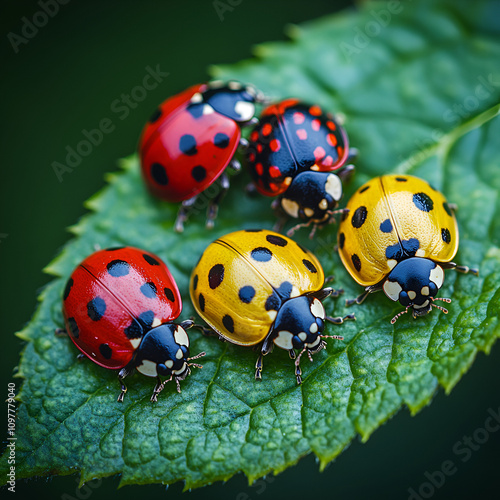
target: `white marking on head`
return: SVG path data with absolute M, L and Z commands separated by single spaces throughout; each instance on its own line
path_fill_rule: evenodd
M 240 121 L 246 122 L 252 119 L 255 113 L 255 107 L 253 103 L 246 101 L 238 101 L 235 106 L 235 111 L 240 117 Z
M 439 289 L 442 285 L 444 281 L 444 272 L 442 268 L 438 265 L 437 266 L 437 263 L 435 268 L 431 270 L 429 278 L 437 287 Z
M 189 339 L 187 334 L 184 329 L 180 326 L 177 326 L 176 330 L 174 332 L 174 338 L 177 344 L 185 346 L 189 346 Z
M 142 340 L 142 338 L 134 338 L 129 340 L 134 349 L 138 349 L 137 348 L 140 344 Z
M 205 104 L 203 107 L 203 115 L 207 115 L 211 114 L 215 112 L 213 108 L 209 104 Z
M 184 355 L 183 351 L 179 348 L 177 352 L 176 353 L 176 359 L 182 359 Z
M 289 176 L 290 177 L 286 177 L 283 182 L 284 182 L 285 185 L 288 186 L 290 185 L 293 179 Z
M 410 300 L 414 300 L 415 299 L 417 295 L 415 291 L 409 291 L 408 294 L 408 296 Z
M 312 348 L 316 346 L 321 340 L 320 336 L 317 336 L 314 342 L 305 344 L 307 347 Z
M 157 367 L 156 363 L 149 360 L 143 360 L 141 364 L 135 368 L 142 374 L 151 377 L 155 377 L 158 375 L 156 365 Z
M 310 307 L 311 311 L 314 317 L 324 319 L 325 317 L 325 311 L 323 305 L 320 300 L 314 298 L 312 302 Z
M 277 311 L 271 310 L 267 312 L 268 316 L 272 322 L 275 320 L 277 315 Z
M 394 301 L 398 301 L 399 299 L 399 295 L 402 290 L 402 287 L 397 282 L 386 280 L 383 285 L 383 289 L 387 297 Z
M 319 166 L 315 164 L 313 165 L 310 167 L 309 166 L 310 170 L 316 171 L 319 171 Z
M 293 348 L 292 340 L 293 336 L 292 332 L 286 331 L 280 331 L 277 336 L 274 340 L 274 342 L 277 346 L 286 350 L 289 350 Z
M 397 264 L 398 263 L 397 260 L 393 259 L 388 259 L 387 262 L 388 267 L 392 270 Z
M 418 249 L 415 254 L 416 257 L 425 257 L 426 251 L 422 249 Z
M 429 300 L 426 300 L 423 304 L 419 305 L 415 304 L 412 306 L 416 309 L 419 309 L 427 307 L 429 303 Z
M 342 197 L 342 184 L 338 176 L 334 174 L 330 174 L 327 178 L 325 185 L 325 191 L 332 196 L 335 201 L 339 201 Z
M 160 319 L 155 317 L 151 325 L 152 328 L 156 327 L 162 324 L 161 320 Z
M 308 207 L 307 207 L 303 209 L 306 216 L 310 218 L 311 217 L 314 215 L 314 210 Z
M 173 367 L 174 363 L 173 361 L 169 359 L 170 360 L 165 361 L 165 366 L 170 369 Z
M 324 198 L 319 202 L 318 207 L 322 210 L 326 210 L 328 207 L 328 201 Z
M 214 88 L 218 88 L 223 86 L 224 84 L 225 83 L 221 80 L 215 80 L 209 83 L 209 87 Z
M 186 363 L 183 363 L 182 367 L 178 370 L 175 370 L 171 372 L 175 375 L 179 375 L 183 373 L 186 369 L 187 366 Z
M 430 292 L 429 287 L 427 286 L 423 286 L 425 287 L 422 287 L 421 291 L 421 295 L 426 296 L 428 296 Z
M 301 295 L 301 292 L 294 284 L 290 293 L 290 298 L 292 298 L 297 297 Z
M 242 88 L 242 86 L 240 82 L 236 81 L 229 81 L 227 85 L 229 89 L 234 90 L 238 90 Z
M 194 103 L 198 103 L 202 101 L 202 97 L 201 93 L 197 92 L 191 98 L 191 102 Z
M 314 334 L 315 333 L 317 333 L 318 329 L 318 325 L 316 323 L 312 323 L 310 327 L 310 332 Z
M 305 341 L 307 338 L 307 333 L 303 332 L 300 332 L 298 335 L 299 338 L 303 341 Z
M 290 200 L 286 198 L 282 198 L 281 203 L 281 205 L 285 212 L 292 217 L 297 218 L 298 218 L 299 206 L 295 201 Z

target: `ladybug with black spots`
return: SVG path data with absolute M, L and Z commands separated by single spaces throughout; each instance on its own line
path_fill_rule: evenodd
M 241 127 L 255 122 L 255 103 L 263 101 L 263 95 L 252 86 L 233 81 L 226 83 L 217 81 L 206 84 L 195 85 L 163 102 L 150 119 L 143 131 L 140 141 L 139 151 L 143 176 L 147 186 L 153 195 L 170 202 L 182 202 L 175 225 L 177 232 L 182 232 L 190 210 L 195 206 L 198 196 L 219 179 L 219 188 L 209 205 L 207 215 L 207 227 L 212 227 L 217 214 L 218 204 L 229 187 L 229 179 L 225 171 L 228 166 L 234 170 L 240 170 L 240 163 L 233 158 L 238 146 L 248 144 L 241 137 Z
M 347 305 L 360 304 L 371 293 L 381 290 L 393 301 L 398 301 L 406 308 L 391 320 L 392 325 L 403 314 L 411 310 L 414 318 L 428 314 L 434 307 L 448 313 L 445 308 L 435 304 L 436 301 L 452 302 L 450 298 L 437 298 L 436 294 L 444 282 L 444 269 L 452 269 L 464 273 L 478 274 L 478 270 L 458 265 L 451 261 L 457 253 L 459 242 L 458 227 L 454 213 L 457 205 L 449 204 L 443 195 L 424 180 L 410 175 L 385 175 L 371 180 L 357 190 L 347 204 L 348 213 L 344 216 L 339 226 L 338 239 L 339 254 L 344 265 L 353 278 L 361 285 L 365 286 L 365 292 L 355 299 L 347 301 Z
M 336 297 L 343 291 L 324 286 L 325 278 L 321 265 L 314 255 L 290 239 L 271 231 L 263 230 L 243 230 L 225 235 L 208 246 L 192 273 L 190 284 L 190 295 L 196 311 L 218 335 L 220 339 L 242 346 L 260 346 L 260 354 L 257 360 L 255 378 L 261 380 L 263 356 L 269 353 L 275 345 L 288 351 L 291 358 L 295 360 L 295 374 L 298 385 L 302 382 L 300 363 L 301 355 L 306 352 L 312 362 L 312 355 L 327 347 L 324 338 L 344 339 L 341 337 L 322 334 L 327 320 L 338 325 L 347 319 L 354 319 L 354 315 L 333 318 L 326 315 L 322 300 L 331 295 Z
M 330 113 L 325 113 L 319 106 L 307 104 L 296 99 L 287 99 L 266 108 L 262 113 L 259 124 L 251 131 L 249 145 L 246 151 L 246 161 L 253 179 L 255 189 L 264 195 L 272 197 L 279 196 L 272 206 L 282 217 L 281 225 L 285 216 L 304 220 L 287 233 L 290 237 L 298 227 L 313 225 L 311 238 L 317 227 L 331 222 L 334 214 L 340 212 L 335 210 L 343 194 L 341 181 L 346 179 L 351 175 L 354 168 L 350 163 L 358 152 L 349 146 L 347 134 L 344 129 Z M 342 169 L 337 175 L 333 172 Z
M 135 370 L 149 377 L 156 377 L 157 381 L 151 400 L 155 403 L 166 382 L 175 380 L 180 393 L 180 382 L 189 375 L 191 366 L 202 367 L 190 361 L 206 354 L 202 353 L 190 358 L 189 340 L 186 330 L 195 325 L 191 319 L 177 324 L 173 322 L 182 311 L 181 297 L 176 284 L 166 265 L 154 254 L 132 247 L 117 247 L 96 251 L 78 265 L 67 282 L 63 295 L 63 312 L 67 334 L 79 350 L 96 364 L 105 368 L 119 370 L 118 376 L 121 386 L 121 392 L 117 401 L 122 402 L 127 389 L 122 380 Z M 169 378 L 162 382 L 161 376 Z

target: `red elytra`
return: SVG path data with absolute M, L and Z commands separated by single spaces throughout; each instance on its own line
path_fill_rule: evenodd
M 80 351 L 97 364 L 108 369 L 120 369 L 129 364 L 145 333 L 158 325 L 173 322 L 182 311 L 182 300 L 177 286 L 167 266 L 155 255 L 140 249 L 129 247 L 120 247 L 97 251 L 85 259 L 73 272 L 67 283 L 63 296 L 63 312 L 66 328 L 70 338 Z
M 190 205 L 194 204 L 193 199 L 220 178 L 223 191 L 229 187 L 228 179 L 224 177 L 224 171 L 229 165 L 238 170 L 240 164 L 232 160 L 241 139 L 240 127 L 254 120 L 255 108 L 254 104 L 263 98 L 252 86 L 245 86 L 237 82 L 214 82 L 195 85 L 163 102 L 143 130 L 139 145 L 142 173 L 148 188 L 155 196 L 170 202 L 180 202 L 190 200 Z M 182 231 L 182 224 L 187 215 L 179 213 L 180 221 L 175 227 Z M 215 214 L 208 218 L 213 219 Z

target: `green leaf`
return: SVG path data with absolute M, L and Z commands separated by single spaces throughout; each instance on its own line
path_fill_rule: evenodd
M 30 324 L 18 336 L 27 341 L 18 370 L 23 380 L 17 416 L 17 478 L 81 472 L 81 481 L 121 473 L 122 484 L 185 481 L 187 489 L 227 478 L 242 470 L 251 481 L 271 471 L 280 472 L 312 451 L 319 457 L 321 469 L 339 454 L 358 434 L 365 442 L 374 430 L 406 405 L 413 415 L 430 402 L 440 385 L 448 393 L 470 367 L 479 350 L 488 353 L 499 334 L 500 283 L 500 187 L 498 138 L 500 134 L 500 46 L 498 34 L 499 3 L 451 1 L 402 3 L 367 3 L 358 12 L 338 15 L 289 28 L 290 41 L 258 46 L 255 58 L 236 65 L 212 68 L 213 77 L 251 82 L 275 98 L 297 96 L 344 115 L 351 143 L 360 149 L 356 176 L 347 190 L 347 196 L 370 177 L 390 172 L 407 172 L 424 177 L 460 206 L 458 217 L 462 240 L 456 262 L 480 267 L 480 278 L 448 272 L 441 295 L 453 298 L 448 316 L 437 312 L 414 321 L 406 316 L 392 326 L 389 321 L 400 307 L 377 293 L 356 309 L 357 322 L 329 328 L 328 334 L 343 334 L 345 341 L 329 341 L 327 350 L 318 354 L 312 364 L 304 363 L 304 384 L 297 387 L 288 354 L 278 349 L 265 359 L 264 381 L 256 383 L 253 378 L 256 352 L 191 333 L 194 354 L 205 349 L 204 367 L 184 381 L 180 395 L 168 384 L 156 405 L 149 402 L 153 381 L 137 374 L 130 378 L 124 404 L 117 404 L 117 375 L 88 361 L 78 362 L 71 340 L 54 337 L 54 328 L 63 326 L 60 299 L 66 279 L 76 265 L 97 246 L 128 244 L 154 251 L 167 261 L 186 300 L 182 319 L 194 314 L 188 299 L 188 280 L 192 267 L 207 244 L 224 233 L 246 227 L 273 226 L 270 200 L 241 196 L 249 177 L 244 173 L 233 179 L 233 188 L 223 203 L 215 231 L 205 231 L 203 202 L 181 236 L 171 230 L 177 207 L 152 199 L 144 189 L 135 155 L 122 162 L 123 171 L 108 175 L 109 185 L 86 204 L 92 212 L 70 229 L 75 236 L 46 270 L 56 278 L 41 293 L 39 306 Z M 348 298 L 362 291 L 345 272 L 335 251 L 335 225 L 331 225 L 310 242 L 304 232 L 297 239 L 313 250 Z M 325 305 L 329 314 L 347 314 L 342 300 L 328 299 Z

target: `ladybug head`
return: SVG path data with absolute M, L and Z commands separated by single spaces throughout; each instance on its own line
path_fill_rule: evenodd
M 429 259 L 418 257 L 411 257 L 400 262 L 394 267 L 384 283 L 383 288 L 384 292 L 391 300 L 398 301 L 405 307 L 404 311 L 396 315 L 390 322 L 394 324 L 398 318 L 412 307 L 412 314 L 414 318 L 428 314 L 434 307 L 440 309 L 445 313 L 449 312 L 444 308 L 433 303 L 434 301 L 439 300 L 449 303 L 451 299 L 435 297 L 444 280 L 444 272 L 442 268 L 434 262 Z
M 332 210 L 335 208 L 342 197 L 342 184 L 338 176 L 330 172 L 304 171 L 294 178 L 281 200 L 281 205 L 285 212 L 292 217 L 314 222 L 320 223 L 328 221 L 332 215 Z
M 159 375 L 168 377 L 173 376 L 177 379 L 183 380 L 189 373 L 188 359 L 189 357 L 189 339 L 185 330 L 179 325 L 172 323 L 166 323 L 153 328 L 145 334 L 140 344 L 135 353 L 135 366 L 138 371 L 146 376 L 155 377 Z
M 264 96 L 251 85 L 246 86 L 236 81 L 232 81 L 225 83 L 217 81 L 209 84 L 207 89 L 203 94 L 203 100 L 213 108 L 217 112 L 239 123 L 247 123 L 255 116 L 255 103 L 264 101 Z
M 277 314 L 273 327 L 274 343 L 278 346 L 289 351 L 292 349 L 306 349 L 312 353 L 314 353 L 322 349 L 324 345 L 320 334 L 324 331 L 325 311 L 323 305 L 320 300 L 310 295 L 304 295 L 286 300 L 280 308 Z

